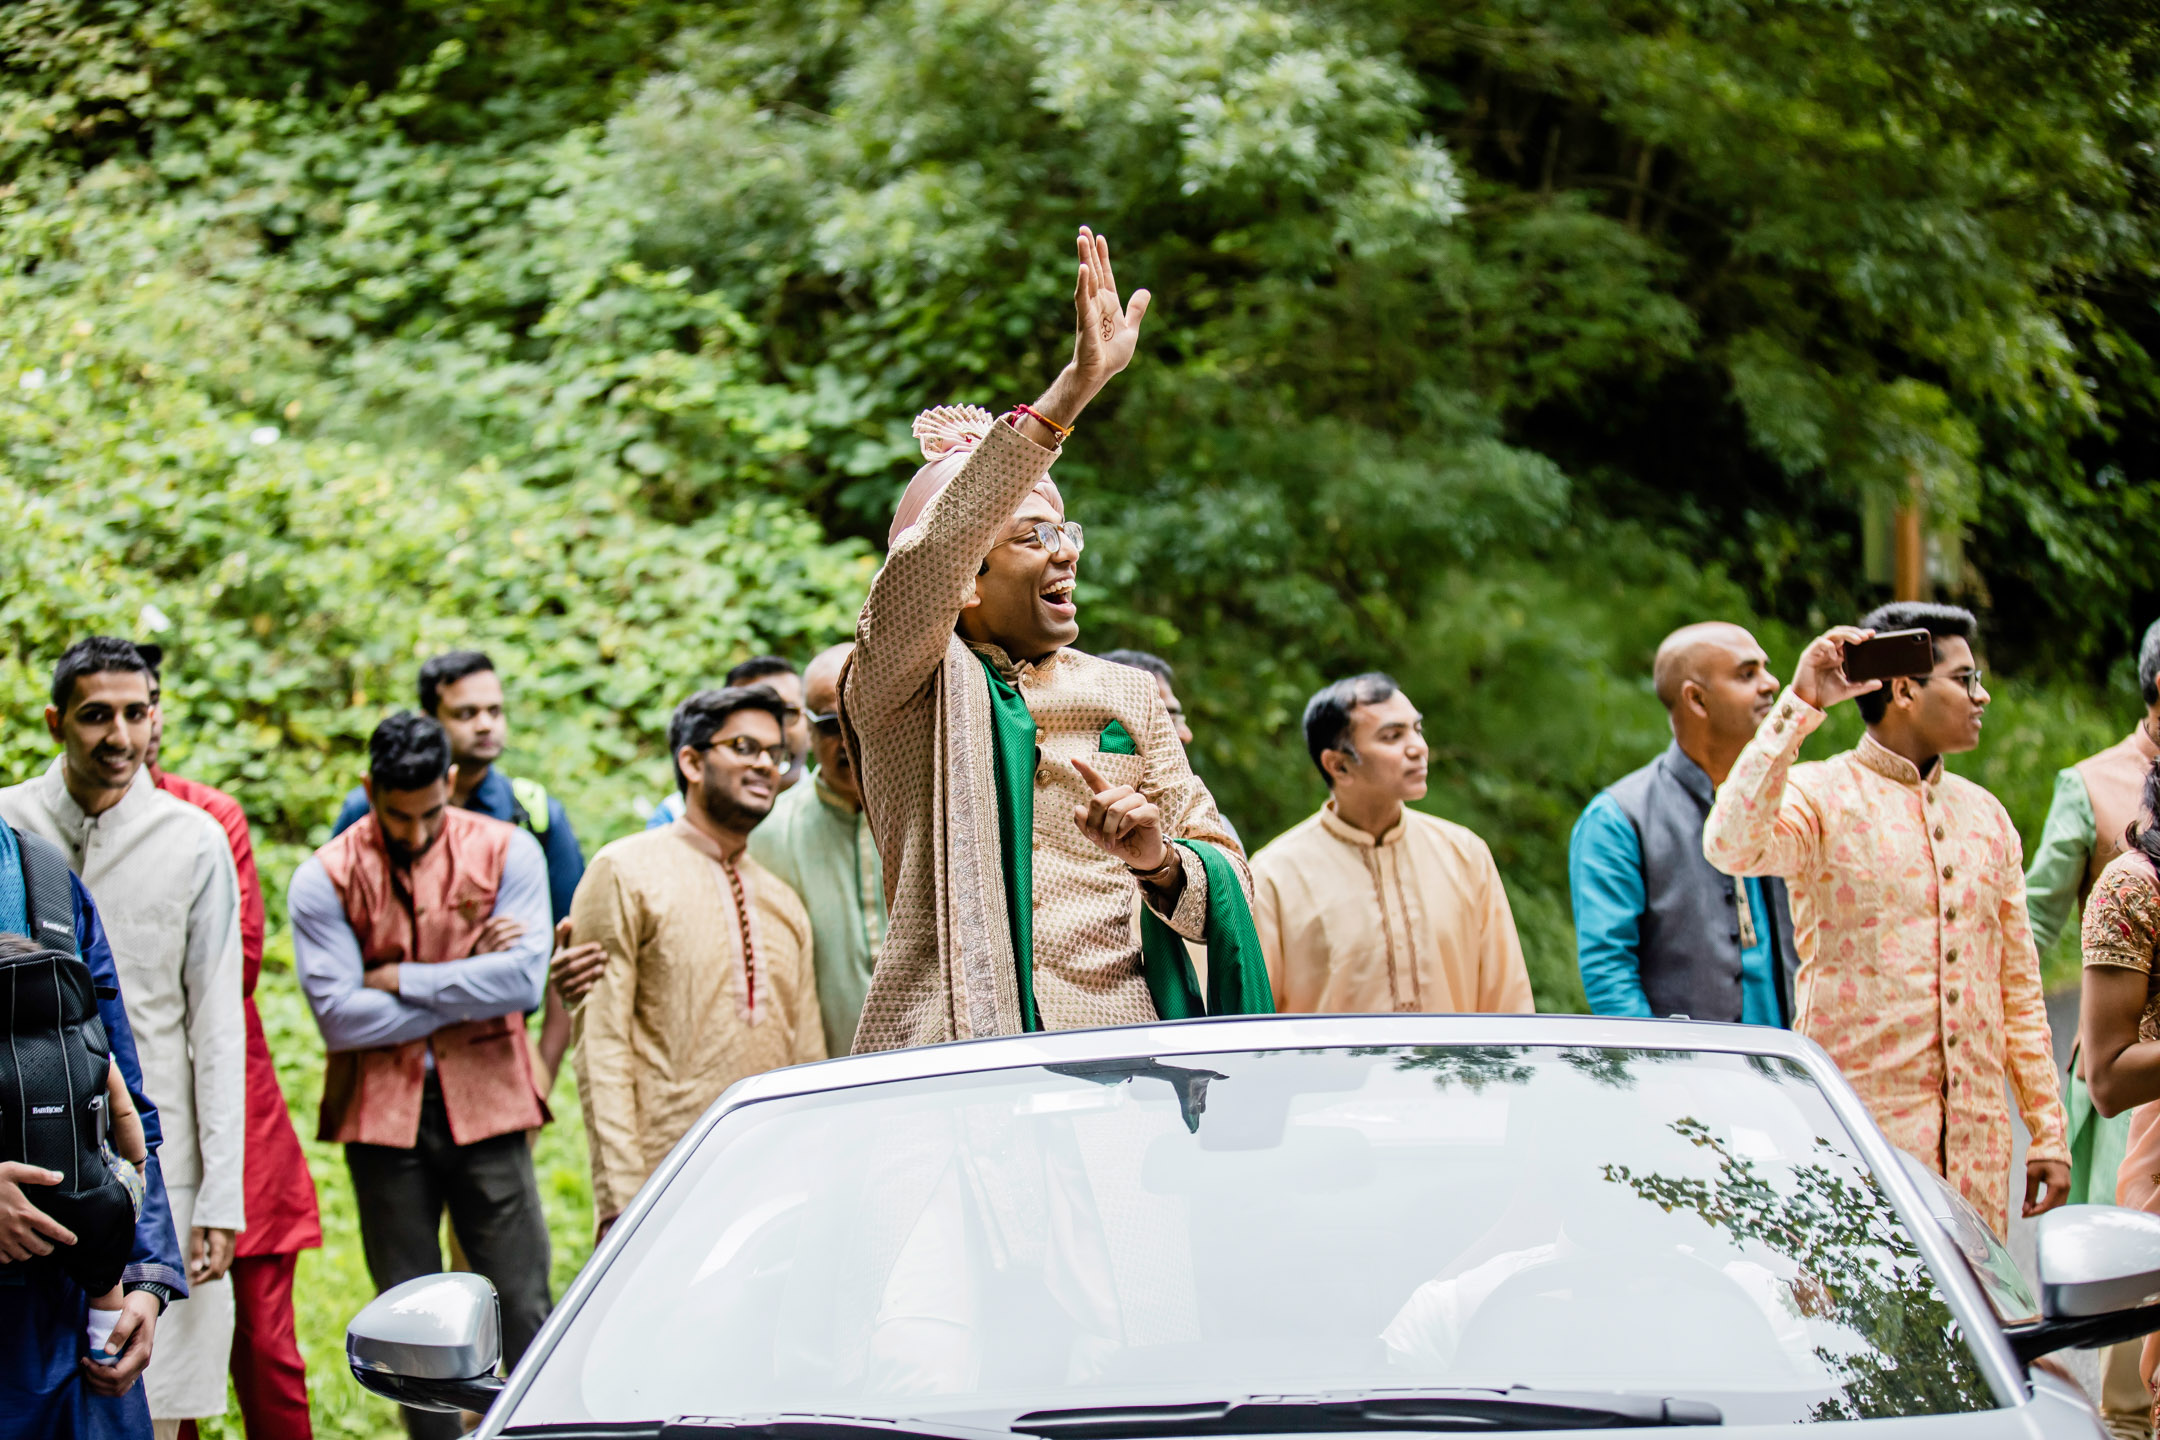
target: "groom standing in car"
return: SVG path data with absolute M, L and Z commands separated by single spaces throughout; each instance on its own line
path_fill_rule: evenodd
M 858 1052 L 1036 1030 L 1134 1023 L 1201 1013 L 1264 1013 L 1274 1009 L 1252 925 L 1245 856 L 1202 782 L 1192 773 L 1152 675 L 1070 649 L 1079 632 L 1072 590 L 1084 539 L 1048 472 L 1087 404 L 1132 360 L 1149 297 L 1144 290 L 1120 305 L 1105 239 L 1080 231 L 1074 357 L 1043 396 L 998 418 L 973 407 L 938 407 L 915 421 L 927 462 L 906 489 L 889 531 L 890 552 L 863 607 L 839 708 L 885 873 L 891 921 L 855 1039 Z M 1211 959 L 1204 997 L 1182 941 L 1205 941 Z

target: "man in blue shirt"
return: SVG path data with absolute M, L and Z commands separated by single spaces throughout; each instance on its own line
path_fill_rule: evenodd
M 150 1440 L 152 1425 L 144 1392 L 137 1382 L 151 1355 L 157 1321 L 167 1303 L 187 1297 L 188 1287 L 157 1156 L 162 1137 L 157 1112 L 143 1091 L 143 1079 L 113 957 L 93 901 L 79 879 L 71 876 L 75 941 L 97 988 L 99 1015 L 142 1123 L 149 1152 L 144 1199 L 136 1223 L 134 1249 L 123 1272 L 124 1309 L 108 1345 L 122 1347 L 119 1362 L 105 1366 L 86 1358 L 87 1295 L 58 1268 L 23 1263 L 50 1251 L 66 1232 L 26 1201 L 20 1185 L 37 1183 L 29 1167 L 8 1165 L 0 1176 L 0 1255 L 19 1263 L 0 1263 L 0 1437 L 126 1437 Z M 17 875 L 21 862 L 15 833 L 0 824 L 0 865 Z
M 1594 797 L 1570 836 L 1569 869 L 1581 977 L 1591 1009 L 1600 1015 L 1652 1016 L 1776 1025 L 1790 1024 L 1795 953 L 1786 887 L 1775 878 L 1737 880 L 1715 870 L 1703 856 L 1702 830 L 1717 789 L 1777 697 L 1779 685 L 1759 644 L 1740 626 L 1715 622 L 1686 626 L 1664 639 L 1653 667 L 1656 692 L 1667 710 L 1674 741 L 1659 757 Z

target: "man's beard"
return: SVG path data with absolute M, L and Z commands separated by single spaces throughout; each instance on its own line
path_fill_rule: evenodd
M 395 867 L 409 870 L 416 861 L 430 850 L 439 836 L 430 838 L 428 842 L 415 849 L 393 838 L 385 831 L 381 836 L 385 851 Z
M 753 809 L 737 801 L 717 786 L 704 786 L 702 790 L 702 810 L 706 818 L 717 828 L 736 833 L 747 833 L 769 814 L 772 805 L 769 801 L 761 808 Z

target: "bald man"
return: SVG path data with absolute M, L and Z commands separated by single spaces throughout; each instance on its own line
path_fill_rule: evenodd
M 1654 664 L 1655 691 L 1667 710 L 1673 739 L 1663 754 L 1594 797 L 1579 819 L 1570 840 L 1569 865 L 1581 976 L 1592 1011 L 1601 1015 L 1663 1017 L 1779 1025 L 1790 1024 L 1795 956 L 1789 902 L 1781 879 L 1734 879 L 1715 870 L 1703 856 L 1702 831 L 1717 789 L 1777 698 L 1779 683 L 1752 634 L 1737 625 L 1713 621 L 1681 628 L 1661 643 Z
M 751 856 L 795 890 L 810 915 L 813 941 L 813 966 L 828 1055 L 850 1054 L 867 989 L 885 933 L 887 918 L 880 857 L 864 815 L 857 778 L 841 737 L 837 712 L 840 674 L 854 645 L 846 643 L 827 649 L 812 660 L 801 679 L 816 769 L 808 782 L 781 793 L 765 821 L 750 834 Z

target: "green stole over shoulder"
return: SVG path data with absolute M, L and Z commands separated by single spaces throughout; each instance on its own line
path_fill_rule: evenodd
M 1199 857 L 1208 881 L 1204 933 L 1209 963 L 1207 994 L 1203 996 L 1181 936 L 1142 902 L 1141 914 L 1143 975 L 1159 1018 L 1170 1020 L 1213 1014 L 1273 1014 L 1275 1007 L 1262 953 L 1248 903 L 1234 867 L 1213 843 L 1183 839 L 1176 841 Z M 1003 878 L 1024 1028 L 1031 1033 L 1043 1029 L 1033 989 L 1032 939 L 1032 837 L 1036 723 L 1021 694 L 979 655 L 989 685 Z M 1114 720 L 1105 732 L 1104 749 L 1136 754 L 1130 735 Z

